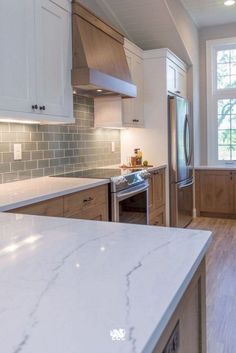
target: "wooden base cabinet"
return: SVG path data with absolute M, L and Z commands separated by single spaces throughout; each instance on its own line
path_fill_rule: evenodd
M 150 221 L 150 225 L 163 226 L 167 225 L 166 224 L 166 216 L 165 203 L 166 197 L 165 176 L 165 168 L 158 170 L 154 170 L 151 174 L 150 182 L 149 197 L 149 201 Z
M 17 213 L 22 214 L 35 215 L 53 217 L 63 217 L 63 197 L 57 197 L 59 198 L 55 198 L 30 205 L 15 209 L 10 211 L 10 213 Z
M 203 260 L 186 291 L 185 292 L 159 341 L 153 353 L 206 353 L 206 289 L 205 264 L 205 260 Z
M 228 170 L 197 170 L 195 174 L 196 176 L 196 201 L 197 215 L 200 216 L 222 217 L 235 218 L 236 216 L 236 173 L 232 171 Z
M 69 218 L 89 219 L 93 220 L 108 221 L 108 190 L 107 186 L 99 186 L 99 187 L 71 194 L 64 197 L 64 217 Z
M 109 220 L 108 203 L 108 185 L 103 185 L 98 187 L 89 189 L 64 196 L 52 199 L 31 205 L 12 210 L 9 212 L 14 213 L 45 216 L 56 217 L 61 217 L 92 220 L 107 221 Z

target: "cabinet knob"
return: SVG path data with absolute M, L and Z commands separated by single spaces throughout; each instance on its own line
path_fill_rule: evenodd
M 37 110 L 38 109 L 38 105 L 36 104 L 37 105 L 32 105 L 32 110 Z
M 39 110 L 40 108 L 41 112 L 42 110 L 45 111 L 46 109 L 46 107 L 44 106 L 40 106 Z

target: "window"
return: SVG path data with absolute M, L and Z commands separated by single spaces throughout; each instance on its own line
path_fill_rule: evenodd
M 236 38 L 229 38 L 231 39 L 226 39 L 207 42 L 207 95 L 208 143 L 208 164 L 236 163 Z

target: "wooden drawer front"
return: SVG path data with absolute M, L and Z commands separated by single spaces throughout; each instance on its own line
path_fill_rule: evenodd
M 32 215 L 37 215 L 55 217 L 63 217 L 63 197 L 58 197 L 60 198 L 56 198 L 38 203 L 23 207 L 9 211 L 12 213 L 16 213 Z
M 109 221 L 108 210 L 108 206 L 107 204 L 103 204 L 97 206 L 82 210 L 76 214 L 73 215 L 68 218 L 72 218 L 88 220 L 105 221 Z
M 150 225 L 163 226 L 167 225 L 166 224 L 166 220 L 165 207 L 164 205 L 163 207 L 161 207 L 152 212 L 151 211 L 150 218 Z
M 108 188 L 106 184 L 105 186 L 101 186 L 72 194 L 64 197 L 64 217 L 73 218 L 81 218 L 81 215 L 85 214 L 86 211 L 88 215 L 91 209 L 96 208 L 94 209 L 101 207 L 101 205 L 108 205 Z

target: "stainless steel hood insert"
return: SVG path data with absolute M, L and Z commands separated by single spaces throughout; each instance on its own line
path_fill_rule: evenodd
M 126 98 L 133 98 L 137 96 L 137 88 L 132 82 L 130 73 L 124 50 L 124 37 L 115 29 L 108 25 L 74 0 L 72 4 L 73 32 L 73 60 L 72 83 L 74 88 L 81 94 L 91 96 L 112 95 L 116 94 Z

